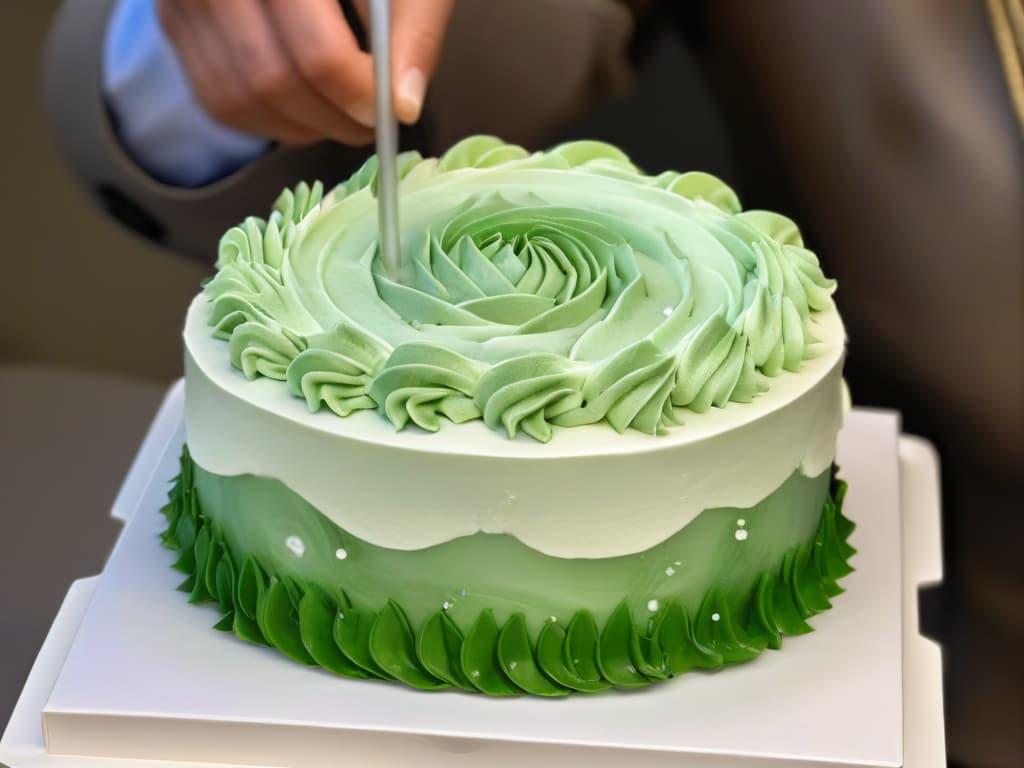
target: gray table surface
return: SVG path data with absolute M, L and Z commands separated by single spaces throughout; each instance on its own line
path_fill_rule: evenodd
M 164 385 L 67 370 L 0 364 L 0 732 L 9 718 L 23 683 L 69 585 L 75 578 L 99 572 L 121 525 L 109 516 L 111 503 L 166 389 Z

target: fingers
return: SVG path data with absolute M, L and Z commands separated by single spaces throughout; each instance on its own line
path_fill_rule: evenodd
M 178 0 L 158 0 L 157 10 L 161 25 L 176 50 L 196 98 L 208 114 L 221 124 L 288 143 L 302 144 L 314 141 L 319 137 L 302 125 L 287 119 L 281 119 L 247 98 L 244 87 L 235 70 L 215 28 L 203 22 L 196 12 L 201 6 L 200 2 L 182 2 Z
M 345 19 L 338 0 L 305 0 L 300 4 L 287 0 L 264 0 L 275 29 L 296 69 L 311 87 L 324 99 L 364 126 L 374 126 L 374 104 L 372 58 L 360 49 Z
M 446 29 L 454 4 L 454 0 L 394 0 L 392 10 L 392 67 L 394 82 L 394 105 L 397 118 L 406 124 L 414 123 L 420 116 L 428 82 L 436 70 Z
M 343 109 L 324 98 L 302 74 L 286 49 L 264 7 L 253 0 L 205 0 L 210 17 L 228 51 L 237 79 L 242 83 L 248 101 L 254 102 L 283 122 L 297 123 L 317 136 L 331 138 L 345 144 L 356 145 L 368 142 L 372 137 L 372 131 L 354 121 Z
M 407 124 L 416 123 L 421 112 L 428 83 L 436 70 L 449 19 L 454 6 L 454 0 L 394 0 L 392 8 L 392 55 L 393 101 L 397 119 Z M 370 9 L 368 0 L 354 0 L 354 4 L 362 22 L 368 29 Z
M 213 118 L 228 126 L 289 143 L 306 143 L 327 137 L 353 146 L 367 143 L 373 138 L 374 101 L 372 56 L 360 49 L 337 0 L 177 0 L 156 0 L 160 21 L 176 50 L 199 102 Z M 428 82 L 436 69 L 445 30 L 455 0 L 393 0 L 392 33 L 395 114 L 400 120 L 409 124 L 419 118 Z M 361 15 L 366 18 L 366 0 L 356 0 Z
M 267 0 L 156 0 L 160 23 L 177 52 L 197 100 L 214 119 L 225 125 L 287 143 L 301 144 L 330 138 L 352 146 L 371 142 L 373 131 L 362 123 L 372 122 L 372 63 L 366 53 L 360 53 L 337 2 L 320 0 L 292 3 L 287 22 L 281 23 L 288 5 Z M 359 113 L 358 99 L 365 103 L 371 120 L 354 120 L 348 108 Z M 323 50 L 334 51 L 332 67 L 323 66 Z M 301 31 L 318 30 L 303 42 Z M 315 80 L 322 72 L 323 82 Z

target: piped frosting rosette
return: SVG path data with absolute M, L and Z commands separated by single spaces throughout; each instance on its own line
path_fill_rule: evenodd
M 762 211 L 742 211 L 735 193 L 719 179 L 701 172 L 643 175 L 618 148 L 598 142 L 574 142 L 534 154 L 491 137 L 466 138 L 438 160 L 407 152 L 400 156 L 401 269 L 389 276 L 379 256 L 375 157 L 348 181 L 324 196 L 320 184 L 283 193 L 267 220 L 250 218 L 221 238 L 216 276 L 205 287 L 214 335 L 229 341 L 231 362 L 248 376 L 280 379 L 314 411 L 324 406 L 340 416 L 375 408 L 399 430 L 411 422 L 433 432 L 443 423 L 481 419 L 492 428 L 548 442 L 555 426 L 568 427 L 605 421 L 619 432 L 631 428 L 655 435 L 680 422 L 679 408 L 698 412 L 752 399 L 783 371 L 797 371 L 813 347 L 813 314 L 831 307 L 833 287 L 789 218 Z

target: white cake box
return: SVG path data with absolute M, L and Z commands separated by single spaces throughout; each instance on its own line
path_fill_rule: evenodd
M 833 609 L 810 620 L 816 632 L 784 641 L 781 652 L 767 651 L 753 662 L 711 674 L 693 673 L 640 692 L 568 697 L 564 700 L 496 699 L 456 692 L 423 693 L 395 685 L 341 679 L 210 629 L 219 616 L 213 608 L 190 605 L 175 587 L 181 576 L 169 567 L 175 556 L 158 545 L 162 506 L 183 440 L 181 385 L 168 394 L 115 503 L 114 514 L 128 522 L 101 576 L 75 582 L 40 654 L 0 746 L 0 761 L 21 767 L 112 766 L 111 759 L 252 765 L 494 765 L 547 764 L 720 766 L 938 766 L 944 764 L 940 657 L 938 647 L 917 634 L 917 588 L 941 580 L 937 467 L 931 448 L 921 440 L 898 437 L 898 418 L 890 413 L 854 410 L 840 436 L 838 463 L 850 485 L 845 512 L 859 525 L 851 541 L 859 550 Z

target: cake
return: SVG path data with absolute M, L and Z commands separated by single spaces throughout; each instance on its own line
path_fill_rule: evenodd
M 718 669 L 780 647 L 782 636 L 808 632 L 810 616 L 827 609 L 849 567 L 851 522 L 840 513 L 845 488 L 834 467 L 836 435 L 844 415 L 844 333 L 828 281 L 791 220 L 775 213 L 742 210 L 733 190 L 702 172 L 643 175 L 618 148 L 597 142 L 572 142 L 538 154 L 483 135 L 464 140 L 439 159 L 400 155 L 401 268 L 390 275 L 378 257 L 374 158 L 336 189 L 302 185 L 281 195 L 268 219 L 250 218 L 221 238 L 216 273 L 190 307 L 184 328 L 187 444 L 166 508 L 165 546 L 177 550 L 192 602 L 214 601 L 223 617 L 217 628 L 345 677 L 396 681 L 421 689 L 549 696 L 646 686 L 694 669 Z

